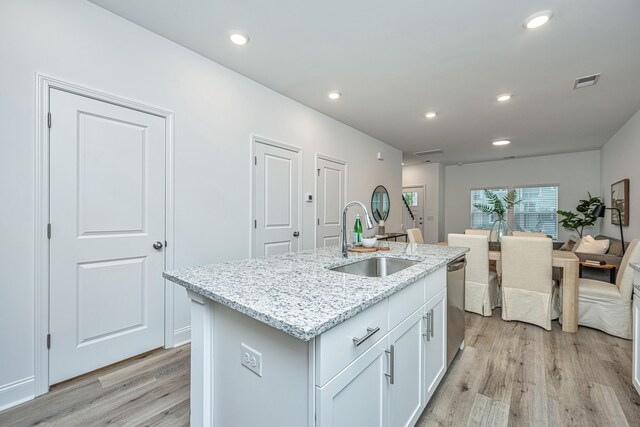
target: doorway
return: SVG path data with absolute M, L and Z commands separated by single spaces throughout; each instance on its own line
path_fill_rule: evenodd
M 173 285 L 162 278 L 161 271 L 173 268 L 173 247 L 166 247 L 173 239 L 173 113 L 81 86 L 37 74 L 37 117 L 35 249 L 35 396 L 47 393 L 51 385 L 159 347 L 169 348 L 174 346 L 173 307 Z
M 254 139 L 253 190 L 253 211 L 252 256 L 265 256 L 298 251 L 301 246 L 300 240 L 301 206 L 300 152 L 295 148 L 263 139 Z
M 406 202 L 403 202 L 403 225 L 405 229 L 418 228 L 424 237 L 425 242 L 427 241 L 427 237 L 425 233 L 424 222 L 425 196 L 425 190 L 424 186 L 408 186 L 402 188 L 403 196 Z
M 325 157 L 317 156 L 317 177 L 316 200 L 316 247 L 320 248 L 339 245 L 342 223 L 342 210 L 346 202 L 346 162 L 330 159 Z

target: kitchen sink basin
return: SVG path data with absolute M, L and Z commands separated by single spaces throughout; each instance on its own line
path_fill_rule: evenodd
M 366 259 L 342 266 L 331 268 L 330 270 L 343 273 L 356 275 L 366 277 L 385 277 L 403 270 L 412 266 L 418 263 L 417 261 L 386 257 L 375 257 Z

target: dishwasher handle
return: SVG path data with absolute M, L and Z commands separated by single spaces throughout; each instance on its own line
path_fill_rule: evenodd
M 448 272 L 452 272 L 457 271 L 465 267 L 467 263 L 466 258 L 461 261 L 451 263 L 447 265 L 447 270 Z

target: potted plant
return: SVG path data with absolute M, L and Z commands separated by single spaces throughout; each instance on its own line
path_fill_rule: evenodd
M 563 219 L 559 220 L 559 224 L 569 231 L 575 231 L 582 239 L 584 228 L 591 226 L 595 224 L 598 217 L 592 213 L 595 206 L 603 203 L 602 198 L 597 196 L 592 196 L 588 191 L 588 199 L 580 200 L 576 208 L 577 214 L 572 211 L 557 210 L 557 214 L 564 217 Z
M 485 189 L 484 191 L 488 204 L 474 204 L 473 206 L 477 209 L 486 214 L 493 214 L 497 215 L 497 219 L 492 226 L 489 238 L 489 242 L 500 242 L 503 236 L 509 236 L 513 234 L 505 218 L 505 216 L 510 209 L 521 201 L 517 199 L 516 191 L 514 190 L 501 197 L 494 193 L 493 191 Z

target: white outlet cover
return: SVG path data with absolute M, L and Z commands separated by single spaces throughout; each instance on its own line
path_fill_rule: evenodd
M 262 357 L 261 353 L 245 344 L 241 342 L 241 365 L 242 365 L 260 377 L 262 377 Z

